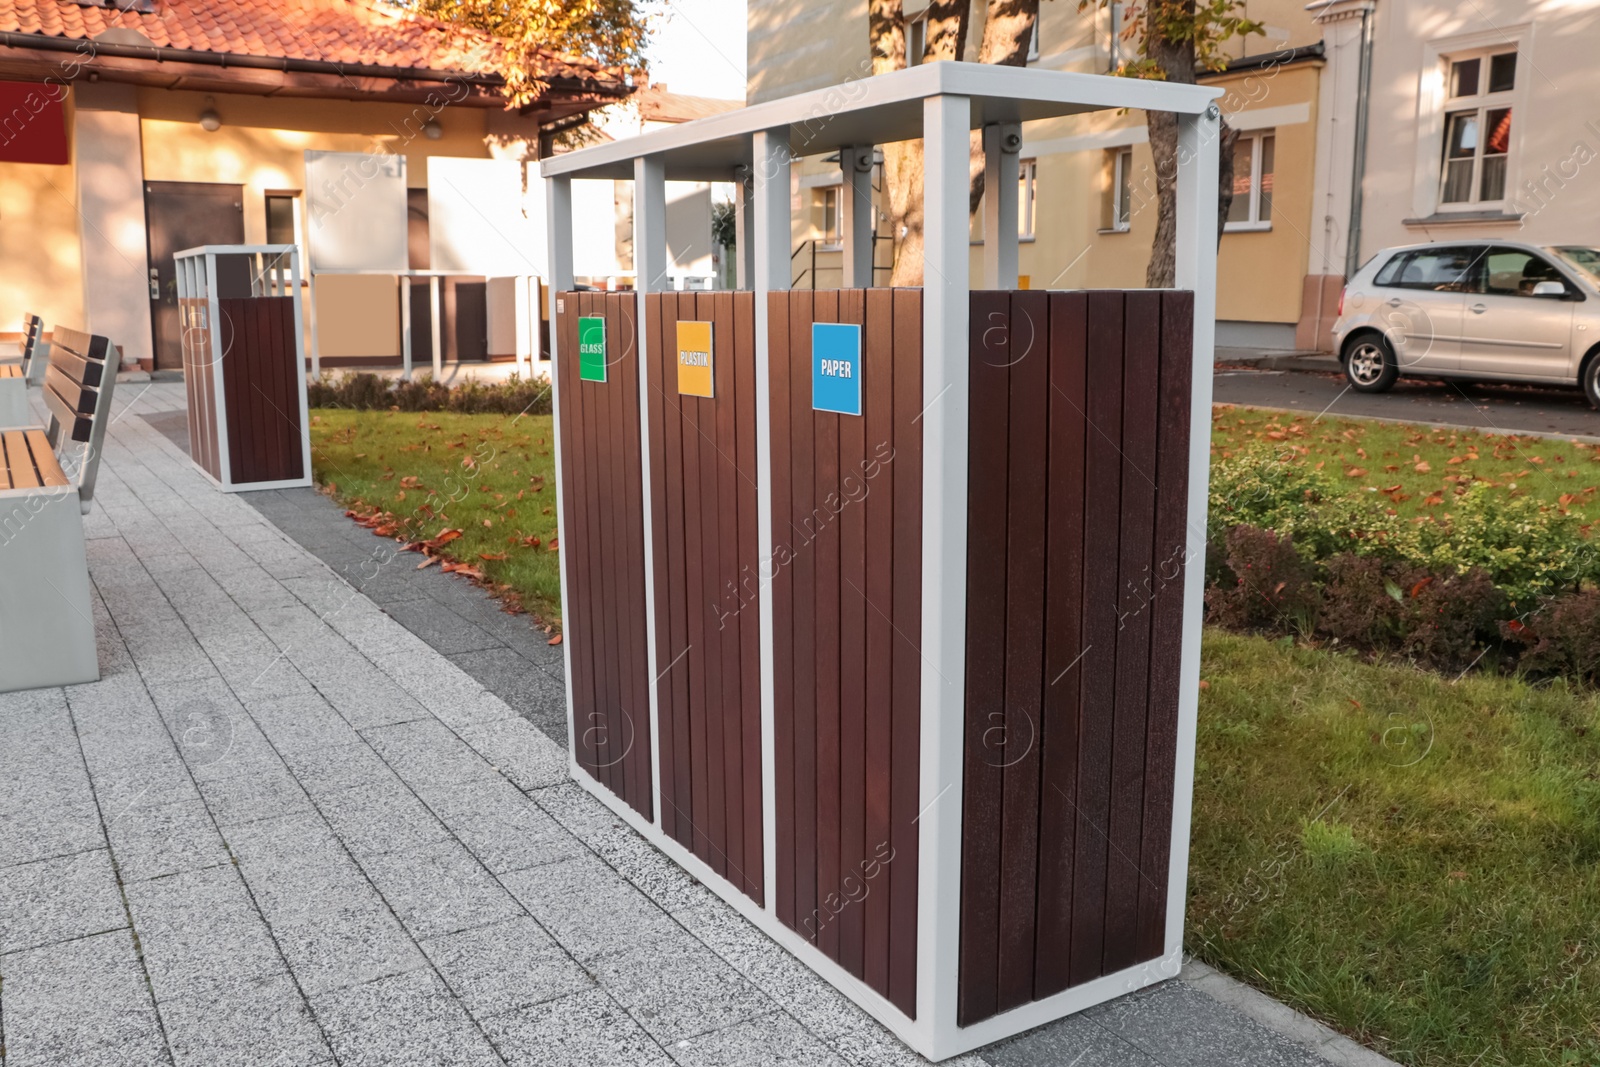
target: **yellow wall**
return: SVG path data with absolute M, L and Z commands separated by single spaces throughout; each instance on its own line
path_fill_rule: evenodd
M 432 112 L 420 105 L 230 96 L 208 97 L 204 94 L 143 88 L 139 100 L 143 131 L 145 179 L 155 181 L 197 181 L 244 184 L 246 241 L 265 240 L 265 192 L 302 189 L 305 150 L 353 152 L 396 152 L 407 159 L 407 185 L 413 188 L 426 188 L 427 156 L 488 157 L 485 139 L 488 111 L 476 108 L 446 107 L 435 116 L 444 136 L 432 141 L 417 133 Z M 198 115 L 213 106 L 224 125 L 211 133 L 198 126 Z
M 80 323 L 84 322 L 79 219 L 76 209 L 76 173 L 71 161 L 66 165 L 0 163 L 0 335 L 19 334 L 23 314 L 40 314 L 49 332 L 59 322 Z M 70 96 L 66 106 L 69 129 L 73 110 Z

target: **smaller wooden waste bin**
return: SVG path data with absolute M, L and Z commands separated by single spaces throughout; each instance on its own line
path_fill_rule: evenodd
M 311 470 L 300 275 L 297 249 L 291 245 L 203 245 L 176 254 L 191 459 L 221 489 L 228 492 L 310 486 Z

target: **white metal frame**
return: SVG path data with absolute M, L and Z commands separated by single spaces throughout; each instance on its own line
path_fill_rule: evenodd
M 305 327 L 298 247 L 294 245 L 243 244 L 239 245 L 203 245 L 175 253 L 179 298 L 205 298 L 210 352 L 204 355 L 216 366 L 226 357 L 222 332 L 217 326 L 220 321 L 217 269 L 217 256 L 249 255 L 259 264 L 252 275 L 252 294 L 259 296 L 289 296 L 293 299 L 295 377 L 301 429 L 302 478 L 236 483 L 232 480 L 228 436 L 223 428 L 217 434 L 220 480 L 196 462 L 196 469 L 225 493 L 303 487 L 312 485 L 312 471 L 304 345 Z M 226 426 L 226 385 L 220 372 L 213 376 L 214 407 L 194 413 L 200 421 Z M 185 332 L 184 346 L 193 343 Z
M 742 283 L 756 290 L 757 499 L 761 572 L 761 702 L 766 904 L 757 903 L 668 836 L 589 776 L 568 750 L 571 775 L 617 815 L 925 1057 L 945 1059 L 1179 973 L 1196 733 L 1214 323 L 1218 89 L 1032 69 L 938 62 L 767 103 L 554 157 L 541 164 L 548 186 L 552 322 L 572 281 L 572 178 L 635 178 L 636 256 L 647 265 L 665 261 L 664 231 L 653 223 L 658 187 L 664 180 L 751 180 L 753 194 L 739 212 Z M 1195 292 L 1188 535 L 1176 777 L 1165 952 L 1161 957 L 966 1027 L 956 1026 L 960 875 L 966 561 L 969 268 L 967 193 L 970 130 L 985 131 L 987 181 L 992 183 L 981 283 L 1011 289 L 1017 283 L 1016 153 L 1003 150 L 1022 122 L 1088 111 L 1131 107 L 1175 112 L 1179 123 L 1176 285 Z M 925 176 L 923 610 L 917 1011 L 913 1020 L 777 920 L 772 632 L 771 425 L 768 404 L 767 294 L 789 288 L 790 170 L 793 158 L 840 150 L 842 161 L 881 143 L 923 137 Z M 853 264 L 861 239 L 859 224 L 844 229 L 845 263 Z M 659 761 L 652 750 L 652 809 L 660 807 Z M 570 643 L 566 643 L 569 734 L 572 730 Z M 643 404 L 641 442 L 649 449 L 649 405 Z M 647 499 L 643 517 L 648 565 L 652 532 Z M 564 558 L 561 580 L 564 599 L 572 589 Z M 562 419 L 561 389 L 555 388 L 555 419 Z M 659 733 L 652 679 L 652 727 Z M 654 656 L 653 613 L 646 614 Z

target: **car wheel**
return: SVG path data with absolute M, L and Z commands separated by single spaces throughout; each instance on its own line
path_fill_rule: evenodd
M 1587 398 L 1592 407 L 1600 411 L 1600 353 L 1590 358 L 1584 369 L 1582 377 L 1582 384 Z
M 1390 390 L 1400 375 L 1392 346 L 1380 336 L 1373 335 L 1360 338 L 1347 349 L 1344 365 L 1347 380 L 1352 388 L 1358 392 L 1375 393 Z

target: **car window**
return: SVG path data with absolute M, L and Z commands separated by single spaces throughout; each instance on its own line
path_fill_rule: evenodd
M 1488 247 L 1485 251 L 1479 277 L 1482 284 L 1478 290 L 1490 295 L 1515 296 L 1531 296 L 1534 288 L 1539 282 L 1554 281 L 1565 283 L 1564 278 L 1552 263 L 1540 256 L 1523 250 Z
M 1562 246 L 1553 250 L 1567 262 L 1581 271 L 1596 283 L 1600 285 L 1600 249 L 1578 246 Z
M 1470 290 L 1474 280 L 1475 248 L 1453 246 L 1415 250 L 1397 257 L 1384 267 L 1375 280 L 1375 284 L 1411 289 L 1451 292 L 1465 292 Z

